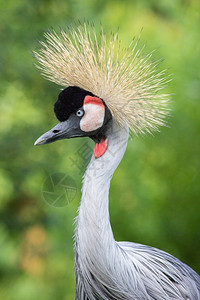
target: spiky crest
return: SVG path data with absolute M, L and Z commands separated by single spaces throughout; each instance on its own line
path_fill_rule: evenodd
M 165 94 L 159 93 L 166 85 L 169 80 L 165 74 L 165 70 L 159 72 L 157 68 L 158 63 L 151 60 L 153 52 L 147 55 L 143 54 L 144 50 L 144 46 L 139 48 L 139 39 L 131 42 L 128 48 L 124 49 L 121 48 L 117 33 L 107 36 L 101 28 L 100 36 L 99 40 L 92 24 L 84 23 L 77 26 L 68 28 L 66 31 L 61 29 L 59 35 L 54 31 L 44 33 L 46 42 L 41 42 L 42 48 L 38 51 L 34 53 L 39 63 L 39 67 L 42 71 L 42 75 L 47 79 L 65 87 L 70 86 L 77 86 L 89 91 L 104 100 L 111 112 L 114 118 L 121 124 L 127 121 L 131 130 L 137 134 L 157 130 L 160 125 L 166 125 L 165 118 L 168 113 L 169 94 Z

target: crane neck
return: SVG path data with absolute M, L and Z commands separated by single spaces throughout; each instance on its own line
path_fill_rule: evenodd
M 88 187 L 88 185 L 93 179 L 97 183 L 98 181 L 101 185 L 101 182 L 105 181 L 109 188 L 110 181 L 115 170 L 118 166 L 123 157 L 127 144 L 129 135 L 128 126 L 123 126 L 118 124 L 115 120 L 111 120 L 108 128 L 106 133 L 106 137 L 108 141 L 108 147 L 105 153 L 100 157 L 96 159 L 93 155 L 85 173 L 83 183 L 83 190 Z M 83 196 L 82 199 L 83 201 Z
M 114 247 L 115 243 L 110 223 L 108 201 L 109 203 L 109 197 L 108 199 L 111 178 L 115 170 L 123 157 L 127 144 L 129 134 L 127 126 L 121 127 L 115 120 L 111 120 L 110 125 L 107 131 L 106 136 L 108 140 L 108 147 L 105 153 L 97 159 L 93 156 L 85 173 L 83 182 L 81 203 L 79 209 L 79 213 L 77 218 L 77 222 L 75 238 L 76 242 L 75 244 L 77 255 L 79 256 L 79 260 L 89 258 L 94 262 L 106 256 L 106 251 L 109 251 L 110 247 Z

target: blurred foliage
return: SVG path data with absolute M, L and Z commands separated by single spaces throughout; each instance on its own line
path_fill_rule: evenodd
M 0 20 L 0 95 L 0 146 L 1 150 L 0 183 L 0 299 L 31 300 L 74 299 L 73 250 L 73 222 L 79 204 L 82 172 L 84 163 L 80 158 L 80 148 L 85 142 L 81 140 L 64 141 L 42 147 L 32 147 L 35 139 L 57 123 L 53 113 L 53 105 L 61 88 L 44 80 L 35 67 L 31 51 L 38 47 L 38 39 L 42 39 L 43 31 L 52 28 L 64 27 L 74 21 L 86 19 L 98 24 L 102 22 L 105 29 L 109 31 L 119 27 L 119 34 L 125 46 L 143 28 L 141 40 L 147 43 L 147 49 L 151 50 L 159 47 L 155 58 L 165 58 L 162 67 L 169 67 L 174 79 L 167 92 L 174 93 L 172 107 L 172 117 L 169 121 L 170 126 L 154 136 L 135 137 L 129 143 L 125 157 L 115 174 L 111 186 L 110 199 L 111 221 L 116 239 L 133 241 L 154 246 L 167 251 L 176 256 L 200 273 L 200 179 L 199 175 L 200 163 L 200 95 L 200 45 L 199 41 L 200 23 L 200 0 L 126 0 L 122 1 L 78 0 L 62 0 L 58 1 L 48 0 L 9 0 L 1 1 Z M 67 206 L 57 208 L 49 205 L 42 199 L 42 188 L 46 177 L 59 172 L 64 173 L 73 178 L 78 188 L 75 199 Z M 89 148 L 93 147 L 92 142 L 88 141 Z

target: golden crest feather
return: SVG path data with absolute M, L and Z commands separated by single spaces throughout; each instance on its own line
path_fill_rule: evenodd
M 99 39 L 92 24 L 84 23 L 77 26 L 68 28 L 66 31 L 61 29 L 59 35 L 55 31 L 44 33 L 46 42 L 41 42 L 42 48 L 34 53 L 39 63 L 38 67 L 42 70 L 42 74 L 45 78 L 58 84 L 64 87 L 73 86 L 77 86 L 91 92 L 105 101 L 113 116 L 120 124 L 128 123 L 130 129 L 136 134 L 140 133 L 151 132 L 158 129 L 158 126 L 165 125 L 165 119 L 168 114 L 168 110 L 169 94 L 159 93 L 166 85 L 169 80 L 165 74 L 165 70 L 159 72 L 157 68 L 159 62 L 152 62 L 152 53 L 144 55 L 144 46 L 139 48 L 138 44 L 140 40 L 132 41 L 128 48 L 122 50 L 117 32 L 108 36 L 101 30 Z

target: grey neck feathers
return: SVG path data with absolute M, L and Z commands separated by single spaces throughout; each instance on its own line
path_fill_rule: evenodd
M 115 242 L 110 224 L 108 204 L 108 197 L 110 182 L 113 174 L 124 154 L 128 139 L 128 130 L 126 127 L 122 128 L 113 120 L 107 135 L 108 141 L 108 148 L 104 155 L 98 159 L 92 158 L 84 177 L 84 182 L 82 190 L 82 197 L 77 220 L 75 239 L 75 258 L 76 280 L 76 300 L 95 300 L 99 299 L 110 300 L 144 300 L 157 299 L 164 300 L 177 299 L 200 300 L 199 291 L 199 276 L 187 266 L 172 256 L 160 250 L 142 245 L 124 242 L 119 243 Z
M 99 280 L 105 281 L 107 275 L 109 279 L 109 253 L 115 253 L 117 250 L 117 245 L 114 239 L 110 223 L 109 212 L 109 199 L 108 197 L 111 178 L 122 158 L 126 149 L 129 134 L 128 133 L 128 127 L 122 127 L 115 121 L 113 119 L 107 133 L 108 143 L 108 147 L 104 155 L 97 159 L 93 156 L 85 173 L 82 190 L 82 198 L 77 219 L 75 239 L 75 264 L 76 272 L 85 279 L 86 277 L 90 281 L 89 277 L 98 274 Z

